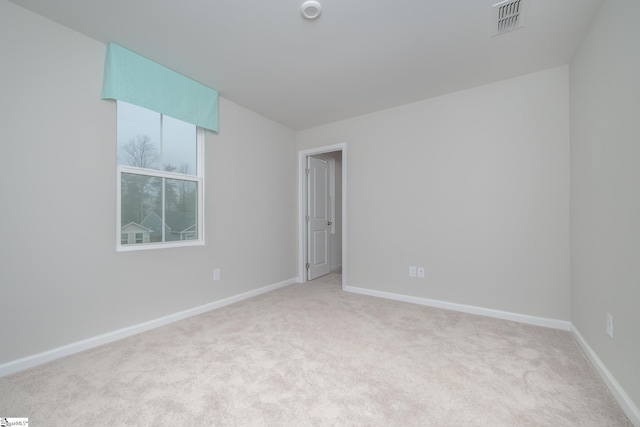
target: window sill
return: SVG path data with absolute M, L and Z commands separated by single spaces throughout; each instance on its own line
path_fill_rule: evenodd
M 158 249 L 164 249 L 181 247 L 196 246 L 202 246 L 205 244 L 204 240 L 193 240 L 189 241 L 168 242 L 162 243 L 152 243 L 138 244 L 124 245 L 118 244 L 116 247 L 116 252 L 126 252 L 143 250 Z

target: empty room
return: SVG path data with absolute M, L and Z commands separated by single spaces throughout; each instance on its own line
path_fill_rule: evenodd
M 2 147 L 0 229 L 0 424 L 4 425 L 453 426 L 640 426 L 640 33 L 638 0 L 462 0 L 457 2 L 368 0 L 198 1 L 0 0 L 0 126 Z

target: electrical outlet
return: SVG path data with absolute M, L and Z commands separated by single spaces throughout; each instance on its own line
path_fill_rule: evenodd
M 216 281 L 221 279 L 221 273 L 219 268 L 214 268 L 213 273 L 213 280 Z
M 409 269 L 409 276 L 412 277 L 416 277 L 417 273 L 416 272 L 416 267 L 414 266 L 410 266 Z
M 607 313 L 606 316 L 606 322 L 607 320 L 606 327 L 606 331 L 607 335 L 611 338 L 613 338 L 613 318 L 611 314 Z
M 424 267 L 418 267 L 417 272 L 418 277 L 421 278 L 425 278 L 425 271 Z

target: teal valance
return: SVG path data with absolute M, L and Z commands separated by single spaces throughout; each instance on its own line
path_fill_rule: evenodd
M 114 43 L 108 43 L 106 51 L 103 85 L 102 90 L 102 99 L 116 99 L 140 106 L 201 127 L 218 132 L 218 91 L 200 83 Z

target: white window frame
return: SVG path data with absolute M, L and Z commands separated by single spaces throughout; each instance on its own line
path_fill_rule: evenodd
M 123 165 L 117 165 L 116 184 L 117 188 L 116 209 L 116 251 L 120 252 L 166 248 L 171 248 L 189 246 L 197 246 L 205 244 L 204 214 L 204 149 L 205 129 L 196 126 L 196 175 L 191 175 Z M 122 225 L 121 219 L 122 173 L 129 173 L 147 176 L 195 182 L 197 183 L 197 223 L 198 237 L 191 240 L 180 240 L 164 242 L 153 242 L 138 244 L 130 244 L 122 245 L 121 240 L 122 233 L 121 229 Z M 162 205 L 164 211 L 164 191 Z M 162 228 L 164 234 L 164 225 Z

